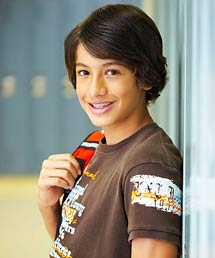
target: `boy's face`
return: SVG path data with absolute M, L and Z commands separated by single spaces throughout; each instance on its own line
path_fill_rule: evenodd
M 129 127 L 134 127 L 143 120 L 146 112 L 145 95 L 145 91 L 141 88 L 137 86 L 135 74 L 118 61 L 109 59 L 100 59 L 93 56 L 81 45 L 79 45 L 76 54 L 77 57 L 76 62 L 76 89 L 78 98 L 82 107 L 87 114 L 94 125 L 102 128 L 105 130 L 124 130 Z

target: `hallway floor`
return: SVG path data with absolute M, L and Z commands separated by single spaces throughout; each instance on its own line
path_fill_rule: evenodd
M 16 176 L 0 176 L 0 257 L 27 258 L 27 257 L 36 258 L 41 258 L 48 257 L 49 249 L 51 245 L 51 241 L 47 233 L 43 224 L 42 219 L 37 208 L 37 176 L 22 176 L 24 177 Z

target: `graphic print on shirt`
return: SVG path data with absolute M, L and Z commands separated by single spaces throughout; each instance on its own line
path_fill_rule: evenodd
M 97 177 L 98 173 L 97 171 L 95 174 L 88 171 L 89 165 L 84 169 L 83 176 L 78 180 L 76 184 L 68 195 L 68 196 L 64 202 L 62 208 L 62 221 L 61 225 L 59 229 L 59 235 L 55 241 L 54 242 L 49 254 L 50 254 L 51 257 L 60 258 L 62 257 L 67 258 L 72 258 L 72 251 L 67 248 L 69 247 L 66 247 L 61 244 L 61 240 L 63 240 L 66 234 L 74 235 L 76 230 L 76 226 L 78 223 L 79 218 L 83 215 L 85 208 L 85 206 L 77 201 L 80 196 L 83 196 L 88 186 L 88 183 L 84 186 L 80 186 L 79 184 L 81 180 L 82 180 L 84 176 L 88 178 L 92 181 L 96 180 L 96 175 Z
M 133 183 L 133 189 L 131 197 L 131 205 L 136 203 L 148 207 L 153 207 L 157 209 L 181 216 L 182 211 L 182 207 L 181 203 L 182 193 L 178 186 L 169 179 L 151 175 L 134 175 L 130 180 L 131 183 Z
M 77 202 L 77 199 L 84 194 L 88 186 L 88 184 L 84 187 L 80 186 L 79 183 L 82 178 L 82 176 L 77 182 L 76 184 L 68 196 L 63 204 L 62 209 L 62 222 L 59 231 L 59 235 L 53 244 L 50 254 L 51 257 L 61 257 L 72 258 L 72 256 L 71 251 L 67 249 L 69 248 L 63 246 L 60 242 L 64 239 L 66 233 L 73 235 L 75 234 L 75 230 L 76 230 L 75 226 L 78 222 L 78 218 L 82 216 L 85 209 L 85 206 L 80 203 Z
M 90 167 L 90 163 L 86 168 L 84 172 L 83 173 L 83 174 L 93 180 L 96 180 L 96 178 L 99 173 L 99 171 L 95 172 L 97 173 L 92 173 L 87 169 Z

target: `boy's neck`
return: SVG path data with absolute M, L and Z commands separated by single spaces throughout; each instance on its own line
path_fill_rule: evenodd
M 154 122 L 150 115 L 148 113 L 147 115 L 143 120 L 138 122 L 138 123 L 128 126 L 125 129 L 124 125 L 123 128 L 114 128 L 108 127 L 109 128 L 104 128 L 103 127 L 106 140 L 106 144 L 109 145 L 111 145 L 116 144 L 129 137 L 145 126 Z

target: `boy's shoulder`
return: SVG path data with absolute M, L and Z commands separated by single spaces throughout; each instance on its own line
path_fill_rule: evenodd
M 140 163 L 155 163 L 164 165 L 169 167 L 173 167 L 180 171 L 182 163 L 182 159 L 179 151 L 170 138 L 163 129 L 159 127 L 156 123 L 153 123 L 140 130 L 131 142 L 129 148 L 129 153 L 130 157 L 136 164 Z

